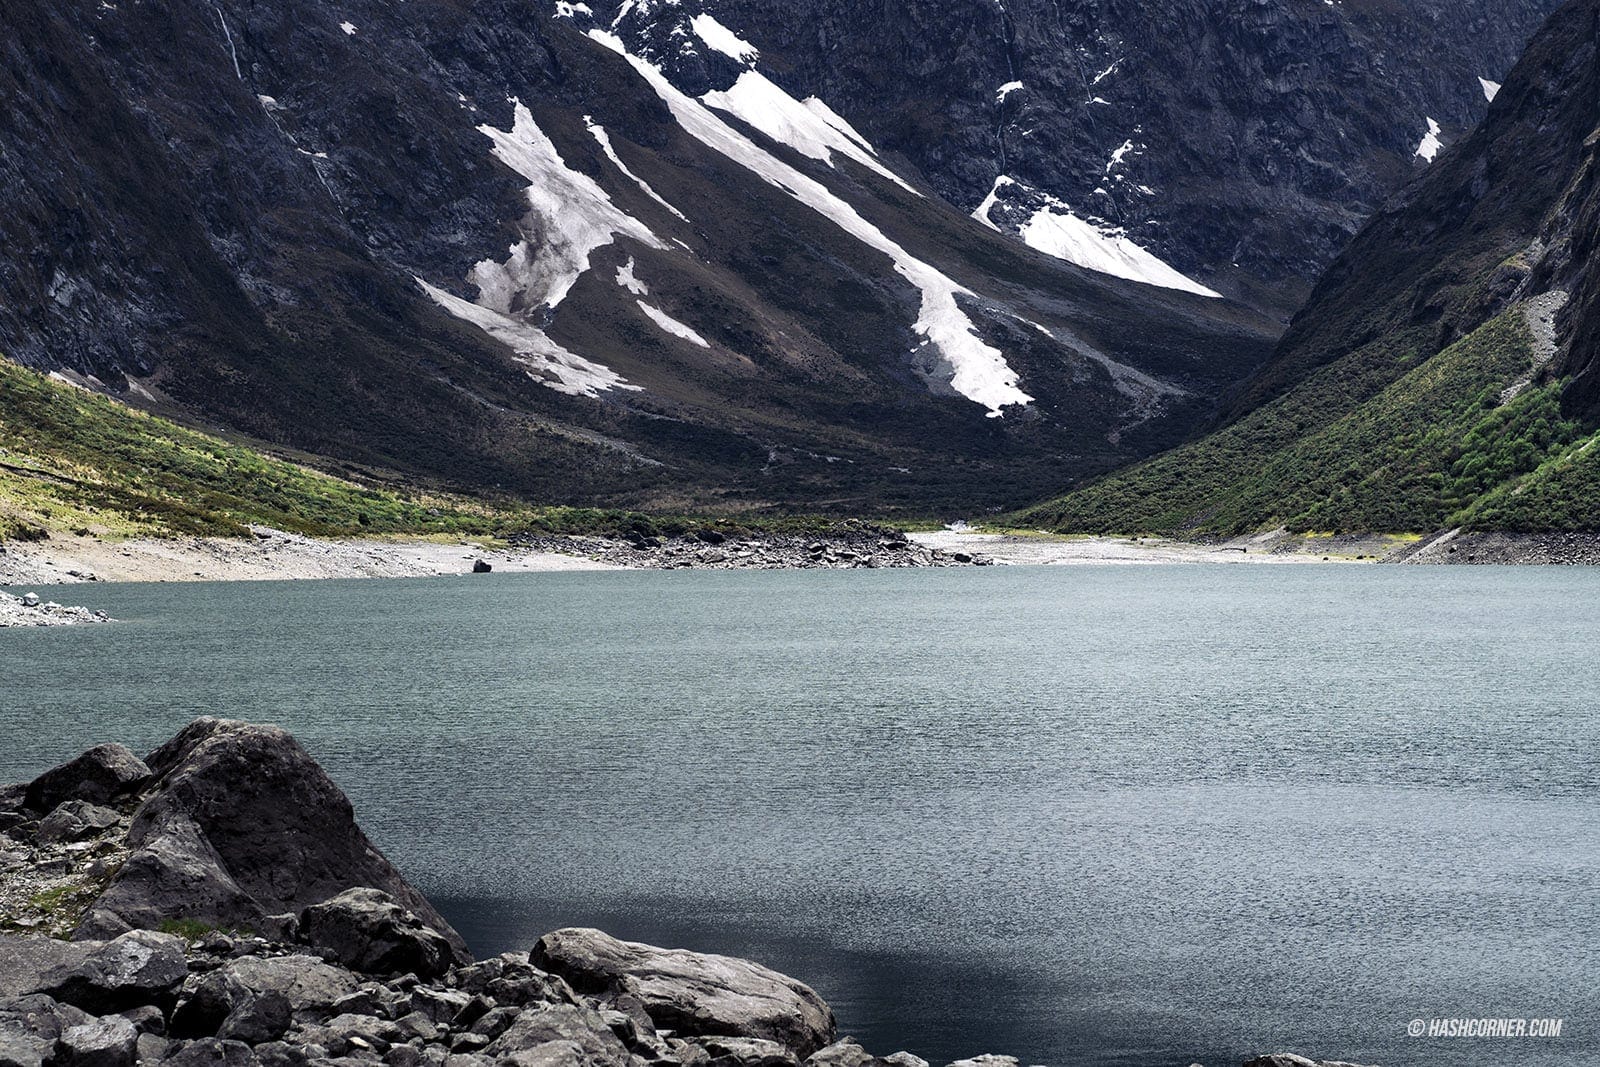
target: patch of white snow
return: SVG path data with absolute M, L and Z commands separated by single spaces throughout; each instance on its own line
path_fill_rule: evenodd
M 594 122 L 591 117 L 586 115 L 584 119 L 587 128 L 609 160 L 627 177 L 633 181 L 644 193 L 676 217 L 685 222 L 689 221 L 685 215 L 662 197 L 646 182 L 636 174 L 621 160 L 605 128 Z
M 1431 164 L 1444 146 L 1438 135 L 1442 132 L 1441 125 L 1429 116 L 1427 120 L 1428 131 L 1415 151 L 1415 156 L 1422 158 Z
M 760 56 L 760 51 L 725 27 L 709 14 L 702 13 L 694 16 L 690 24 L 695 33 L 708 47 L 741 63 L 754 63 Z
M 347 20 L 340 23 L 340 29 L 347 35 L 355 35 L 358 31 L 357 26 Z
M 1104 229 L 1074 215 L 1068 206 L 1057 201 L 1036 211 L 1019 233 L 1023 241 L 1037 250 L 1087 269 L 1158 287 L 1187 292 L 1210 298 L 1220 298 L 1221 294 L 1189 278 L 1137 244 L 1120 231 Z
M 808 157 L 833 165 L 833 155 L 837 153 L 854 160 L 909 191 L 915 192 L 907 183 L 879 162 L 871 148 L 849 125 L 828 110 L 802 104 L 759 72 L 748 69 L 727 91 L 713 91 L 700 98 L 702 103 L 729 113 L 776 141 Z
M 710 348 L 710 344 L 696 331 L 657 308 L 641 300 L 635 301 L 640 308 L 660 329 L 669 334 L 683 339 L 703 348 Z
M 1503 84 L 1479 77 L 1478 80 L 1485 96 L 1486 100 L 1492 103 L 1496 98 Z
M 666 104 L 681 126 L 693 137 L 830 220 L 854 238 L 890 257 L 898 272 L 922 293 L 921 309 L 914 329 L 926 340 L 918 351 L 934 357 L 924 376 L 987 408 L 991 417 L 999 417 L 1007 406 L 1031 403 L 1033 398 L 1019 388 L 1017 375 L 1006 362 L 1003 354 L 983 341 L 956 298 L 972 294 L 929 265 L 913 257 L 823 185 L 780 160 L 728 125 L 708 108 L 676 89 L 655 66 L 629 53 L 618 37 L 592 30 L 589 36 L 624 56 Z

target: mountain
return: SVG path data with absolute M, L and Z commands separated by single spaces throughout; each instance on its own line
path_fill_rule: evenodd
M 176 417 L 334 459 L 344 473 L 511 492 L 551 502 L 909 512 L 998 508 L 1143 457 L 1190 437 L 1272 352 L 1276 308 L 1375 200 L 1424 163 L 1414 153 L 1432 117 L 1446 139 L 1477 117 L 1490 79 L 1529 30 L 1540 4 L 1223 3 L 1201 9 L 1117 3 L 886 5 L 633 2 L 603 7 L 518 0 L 171 0 L 16 0 L 0 54 L 0 239 L 0 351 Z M 1089 99 L 1069 68 L 1104 58 L 1107 72 Z M 1104 207 L 1082 190 L 1090 177 L 1108 184 Z
M 1508 78 L 1483 124 L 1462 143 L 1443 152 L 1428 174 L 1399 201 L 1377 215 L 1323 278 L 1271 361 L 1241 393 L 1230 424 L 1201 440 L 1027 512 L 1021 520 L 1061 529 L 1235 533 L 1284 527 L 1296 531 L 1428 531 L 1448 527 L 1519 531 L 1592 531 L 1600 528 L 1600 383 L 1600 264 L 1594 253 L 1600 222 L 1600 0 L 1571 0 L 1549 19 Z

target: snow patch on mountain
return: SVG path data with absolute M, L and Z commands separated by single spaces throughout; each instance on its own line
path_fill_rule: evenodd
M 1428 130 L 1416 150 L 1414 155 L 1432 163 L 1444 146 L 1439 135 L 1443 132 L 1440 124 L 1431 117 L 1426 118 Z
M 437 288 L 417 277 L 416 282 L 427 295 L 452 315 L 474 326 L 511 349 L 516 360 L 527 368 L 529 377 L 540 384 L 566 395 L 594 397 L 607 390 L 640 391 L 640 387 L 630 384 L 621 376 L 604 365 L 585 359 L 557 343 L 531 322 L 471 302 Z
M 592 253 L 623 236 L 660 250 L 667 247 L 646 225 L 617 208 L 602 187 L 589 176 L 569 168 L 520 100 L 514 102 L 514 125 L 508 132 L 486 124 L 477 128 L 492 141 L 495 157 L 531 183 L 526 191 L 532 225 L 530 238 L 513 246 L 505 264 L 486 259 L 475 266 L 468 278 L 483 290 L 478 303 L 507 315 L 518 309 L 556 308 L 589 266 Z
M 701 97 L 702 103 L 733 115 L 772 139 L 810 158 L 834 165 L 833 156 L 837 153 L 854 160 L 909 191 L 914 192 L 911 186 L 881 163 L 869 144 L 852 128 L 818 100 L 816 107 L 801 103 L 759 72 L 747 69 L 730 89 L 710 92 Z
M 1123 231 L 1098 224 L 1076 216 L 1067 204 L 1047 194 L 1034 193 L 1029 203 L 1040 204 L 1020 227 L 1018 235 L 1027 245 L 1041 252 L 1096 272 L 1150 285 L 1220 299 L 1221 294 L 1189 278 L 1127 237 Z M 1000 174 L 989 194 L 973 213 L 975 219 L 989 228 L 1004 232 L 991 216 L 1007 190 L 1017 186 L 1016 180 Z
M 689 222 L 685 215 L 656 192 L 645 180 L 641 178 L 624 163 L 616 151 L 608 133 L 604 127 L 594 122 L 591 116 L 585 115 L 584 119 L 586 127 L 599 145 L 606 156 L 618 170 L 631 180 L 648 196 L 680 220 Z
M 628 51 L 620 39 L 604 31 L 590 30 L 590 37 L 624 56 L 667 106 L 682 128 L 696 139 L 823 216 L 856 239 L 890 257 L 897 271 L 921 292 L 921 308 L 914 329 L 925 339 L 918 351 L 930 366 L 924 376 L 987 408 L 991 417 L 999 417 L 1007 406 L 1028 404 L 1034 399 L 1019 388 L 1019 378 L 1000 352 L 983 341 L 956 298 L 974 295 L 925 262 L 916 259 L 819 182 L 773 156 L 727 124 L 709 108 L 676 89 L 655 66 Z
M 1503 84 L 1486 79 L 1480 76 L 1478 80 L 1485 96 L 1486 100 L 1492 103 L 1496 98 Z
M 637 278 L 635 271 L 635 261 L 631 256 L 624 265 L 618 268 L 616 276 L 616 281 L 618 285 L 636 296 L 644 296 L 649 294 L 648 286 Z
M 716 51 L 739 62 L 748 64 L 760 59 L 760 51 L 728 29 L 709 14 L 702 13 L 694 16 L 691 21 L 691 27 L 704 44 Z
M 710 344 L 695 330 L 642 300 L 635 301 L 641 310 L 664 332 L 688 341 L 702 348 L 710 348 Z
M 544 334 L 538 317 L 557 307 L 589 266 L 592 253 L 624 236 L 656 249 L 668 247 L 642 223 L 618 209 L 601 186 L 586 174 L 570 169 L 522 102 L 514 99 L 513 128 L 507 132 L 487 124 L 476 128 L 492 141 L 494 157 L 531 183 L 525 191 L 530 211 L 524 223 L 531 236 L 510 248 L 510 258 L 503 263 L 490 259 L 475 264 L 467 278 L 480 289 L 476 304 L 417 280 L 441 307 L 510 347 L 535 380 L 559 392 L 592 397 L 607 389 L 638 389 L 610 369 L 571 352 Z

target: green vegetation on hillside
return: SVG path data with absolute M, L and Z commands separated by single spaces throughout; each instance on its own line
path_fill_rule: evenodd
M 1529 387 L 1504 404 L 1505 390 L 1533 370 L 1533 340 L 1521 312 L 1513 309 L 1418 365 L 1416 336 L 1385 337 L 1318 371 L 1288 393 L 1201 440 L 1017 516 L 1018 523 L 1078 533 L 1165 533 L 1230 535 L 1280 527 L 1296 532 L 1406 532 L 1457 525 L 1505 529 L 1591 528 L 1600 498 L 1600 464 L 1575 447 L 1584 430 L 1561 415 L 1558 386 Z
M 62 384 L 0 359 L 0 540 L 38 538 L 53 530 L 86 530 L 105 535 L 244 535 L 250 523 L 315 535 L 396 532 L 452 533 L 484 528 L 487 515 L 356 485 L 148 415 L 88 391 Z
M 728 536 L 748 533 L 847 534 L 880 528 L 857 520 L 782 515 L 722 518 L 644 514 L 618 509 L 531 506 L 515 501 L 482 502 L 453 496 L 361 486 L 138 411 L 109 398 L 59 382 L 0 358 L 0 540 L 33 540 L 68 531 L 109 537 L 198 535 L 243 537 L 254 524 L 315 536 L 381 535 L 512 535 L 523 533 L 673 537 L 710 525 Z

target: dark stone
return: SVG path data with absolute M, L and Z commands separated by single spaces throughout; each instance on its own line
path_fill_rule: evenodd
M 130 1021 L 118 1015 L 112 1015 L 68 1028 L 62 1033 L 55 1060 L 56 1067 L 132 1067 L 139 1033 Z
M 450 941 L 386 893 L 376 889 L 355 888 L 306 909 L 301 915 L 299 936 L 305 943 L 333 951 L 338 962 L 357 971 L 375 974 L 413 973 L 426 978 L 442 975 L 456 960 Z
M 84 1013 L 44 995 L 0 998 L 0 1067 L 41 1067 L 55 1055 L 59 1039 L 66 1029 L 90 1021 Z
M 251 999 L 279 995 L 286 999 L 292 1017 L 300 1021 L 318 1022 L 334 1014 L 333 1005 L 356 989 L 356 977 L 309 956 L 293 955 L 269 958 L 247 957 L 227 962 L 216 970 L 187 980 L 172 1017 L 172 1033 L 186 1037 L 214 1036 L 235 1011 L 243 1008 Z
M 37 945 L 24 945 L 22 955 L 32 955 L 32 961 L 18 960 L 18 974 L 27 973 L 22 983 L 33 986 L 16 992 L 40 992 L 94 1013 L 119 1011 L 159 1001 L 172 994 L 189 973 L 181 939 L 153 931 L 132 931 L 111 941 L 69 945 L 71 952 L 43 949 Z M 51 966 L 39 967 L 35 965 L 46 956 L 55 957 Z M 0 952 L 18 948 L 15 942 L 0 945 Z
M 162 1061 L 163 1067 L 258 1067 L 259 1062 L 249 1045 L 239 1041 L 204 1038 L 184 1045 Z
M 83 800 L 69 800 L 63 802 L 38 822 L 33 838 L 40 843 L 58 843 L 78 840 L 98 834 L 115 826 L 119 820 L 118 812 Z
M 455 960 L 468 960 L 463 941 L 421 894 L 411 887 L 357 826 L 349 801 L 311 756 L 282 729 L 217 719 L 199 719 L 149 756 L 149 768 L 157 778 L 155 789 L 135 817 L 127 838 L 134 852 L 87 915 L 79 935 L 88 936 L 129 927 L 156 927 L 170 918 L 192 918 L 220 928 L 261 928 L 269 916 L 298 911 L 356 886 L 372 886 L 387 893 L 445 939 Z
M 64 801 L 73 799 L 84 800 L 94 804 L 106 804 L 143 786 L 150 779 L 150 768 L 125 747 L 118 744 L 102 744 L 65 763 L 45 772 L 26 786 L 25 803 L 27 808 L 42 813 L 50 812 Z
M 657 1028 L 687 1035 L 745 1037 L 777 1042 L 801 1058 L 835 1041 L 836 1027 L 832 1012 L 812 988 L 751 961 L 620 941 L 594 929 L 568 929 L 545 935 L 536 945 L 531 958 L 538 965 L 567 979 L 579 992 L 629 994 L 637 998 Z
M 598 1014 L 591 1009 L 562 1004 L 542 1011 L 525 1011 L 485 1050 L 489 1056 L 500 1062 L 581 1064 L 585 1067 L 629 1067 L 631 1060 L 629 1050 L 606 1026 Z
M 790 1049 L 774 1041 L 753 1038 L 731 1037 L 698 1037 L 689 1040 L 704 1049 L 709 1058 L 707 1067 L 799 1067 L 799 1060 Z
M 493 569 L 492 565 L 485 560 L 479 559 L 475 561 L 473 568 L 473 573 L 478 574 L 484 574 L 491 573 Z

